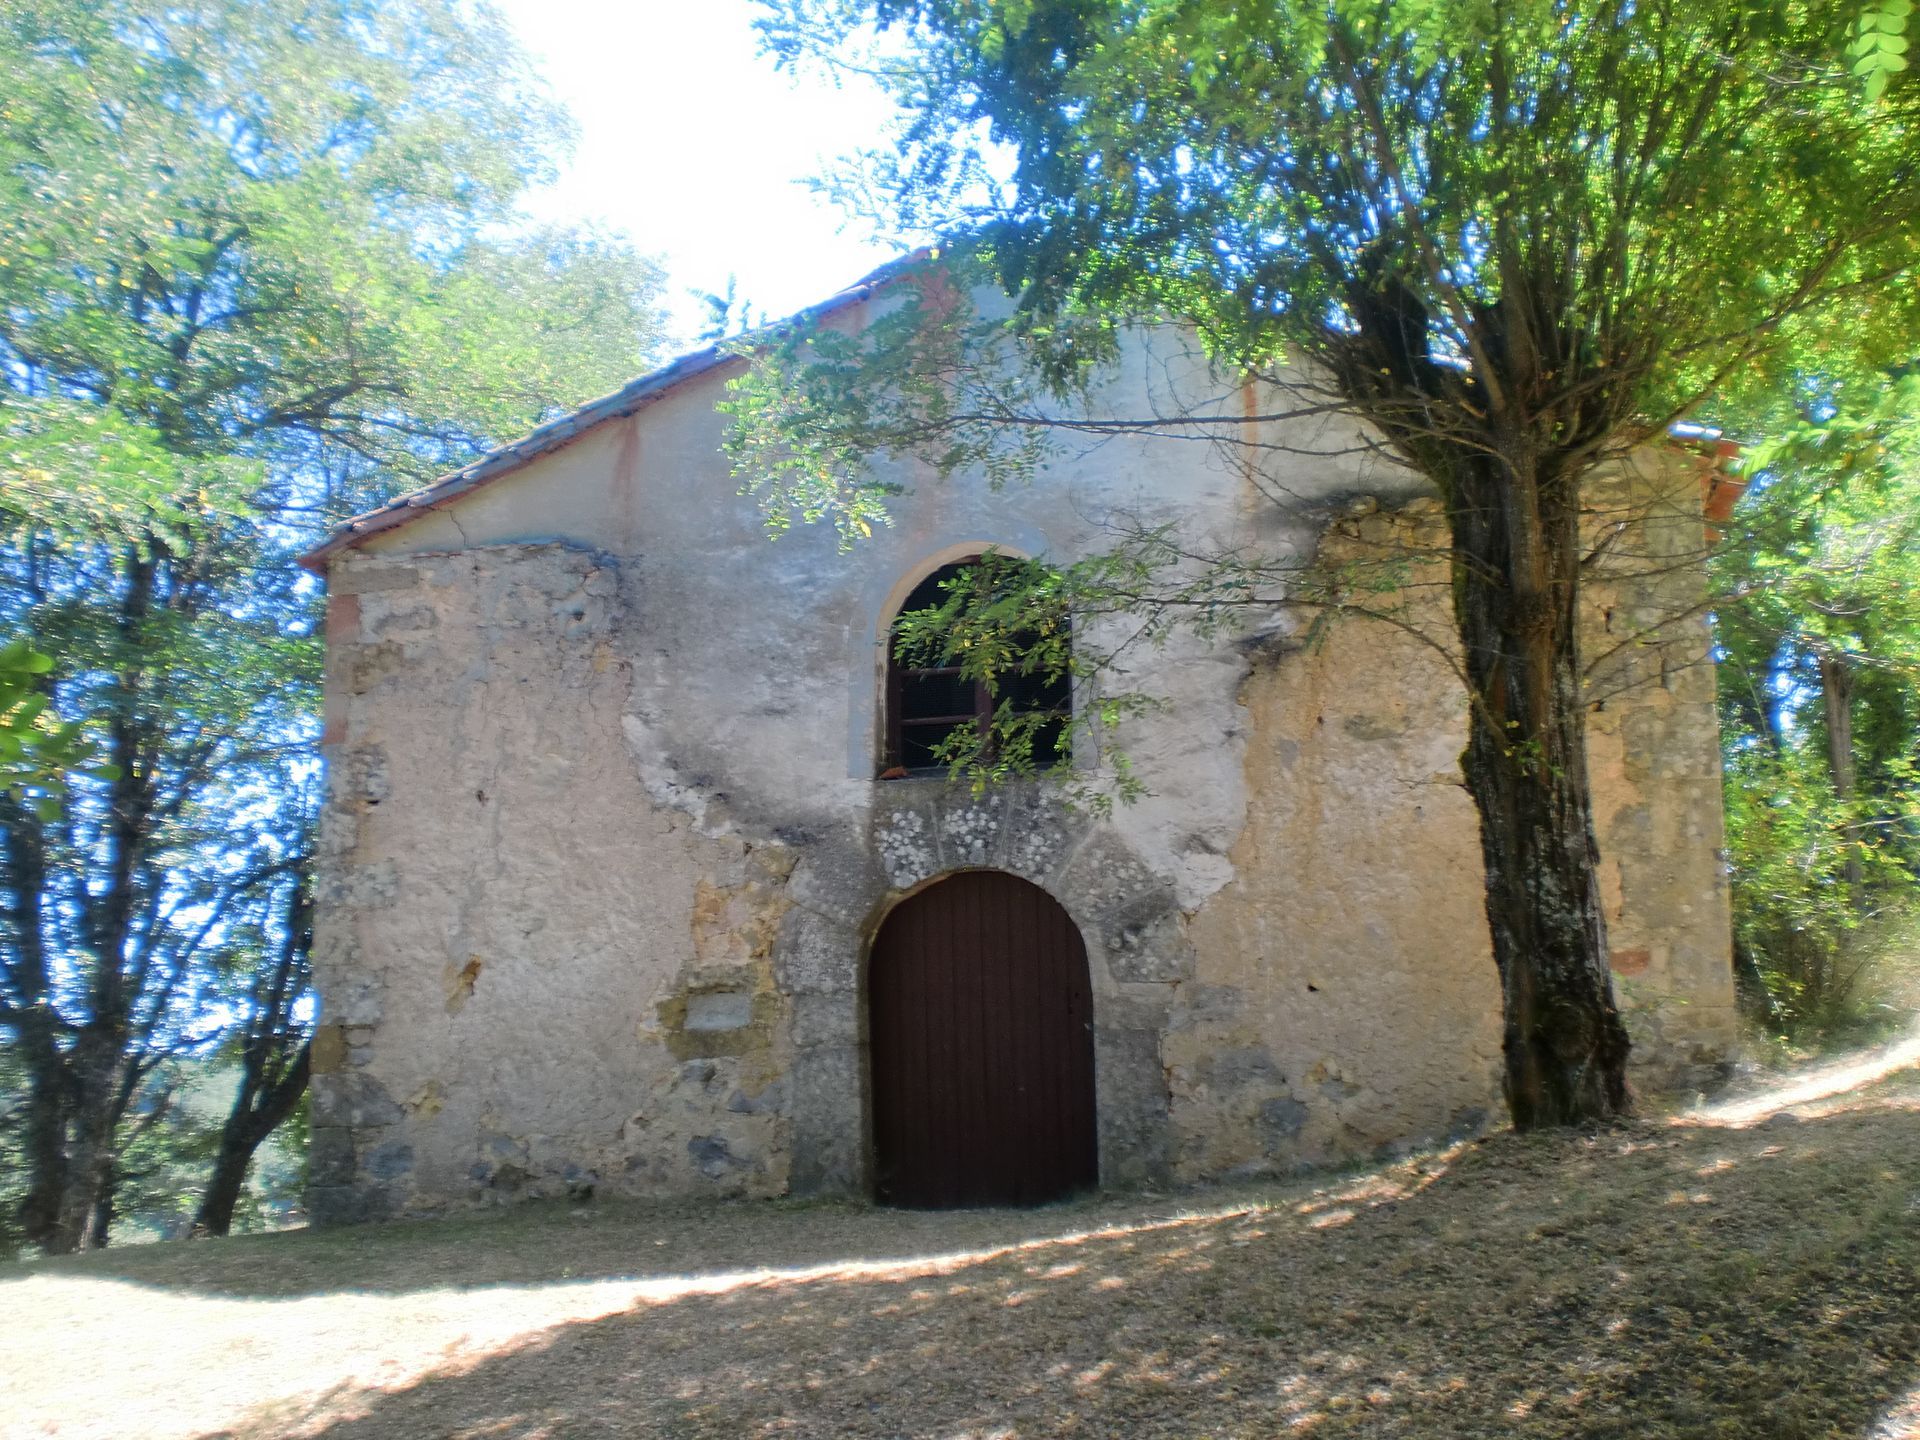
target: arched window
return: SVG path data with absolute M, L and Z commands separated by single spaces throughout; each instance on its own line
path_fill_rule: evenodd
M 881 767 L 882 775 L 945 773 L 946 767 L 937 756 L 938 747 L 956 731 L 971 726 L 986 740 L 992 718 L 1003 700 L 1010 703 L 1015 714 L 1039 714 L 1048 717 L 1035 734 L 1032 754 L 1036 766 L 1050 765 L 1068 757 L 1071 681 L 1065 673 L 1053 678 L 1042 674 L 1008 676 L 995 688 L 962 676 L 959 665 L 919 665 L 903 657 L 897 637 L 889 635 L 885 746 Z M 902 603 L 899 614 L 938 607 L 947 600 L 946 583 L 977 562 L 977 557 L 943 566 L 925 578 Z

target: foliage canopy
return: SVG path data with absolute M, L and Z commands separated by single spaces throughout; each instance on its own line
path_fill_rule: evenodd
M 1654 5 L 1549 0 L 771 0 L 764 33 L 787 60 L 862 67 L 890 82 L 905 114 L 895 153 L 870 155 L 849 190 L 908 230 L 937 233 L 958 255 L 958 286 L 924 286 L 860 340 L 799 330 L 744 384 L 735 460 L 776 516 L 831 517 L 855 535 L 885 516 L 889 492 L 868 461 L 890 451 L 999 479 L 1034 473 L 1048 430 L 1196 425 L 1195 416 L 1069 416 L 1131 326 L 1168 320 L 1191 327 L 1225 376 L 1266 381 L 1298 417 L 1343 412 L 1367 421 L 1382 454 L 1422 475 L 1443 499 L 1451 532 L 1454 605 L 1472 717 L 1464 773 L 1481 815 L 1490 925 L 1505 992 L 1509 1103 L 1521 1125 L 1606 1117 L 1624 1109 L 1627 1041 L 1614 1006 L 1593 856 L 1577 634 L 1583 477 L 1703 412 L 1729 421 L 1762 414 L 1795 379 L 1901 363 L 1919 350 L 1920 187 L 1914 174 L 1920 89 L 1901 68 L 1903 7 L 1841 0 L 1755 5 L 1679 0 Z M 975 314 L 965 292 L 982 277 L 1005 293 L 1005 309 Z
M 0 800 L 0 1032 L 26 1081 L 27 1102 L 9 1117 L 27 1183 L 19 1211 L 28 1238 L 57 1249 L 104 1240 L 132 1115 L 156 1115 L 173 1058 L 224 1051 L 245 1072 L 223 1155 L 239 1165 L 303 1090 L 319 649 L 316 587 L 288 563 L 321 524 L 444 469 L 629 375 L 643 363 L 656 327 L 657 272 L 623 244 L 582 232 L 526 230 L 515 211 L 524 188 L 548 176 L 569 132 L 490 12 L 429 0 L 0 1 L 0 516 L 0 653 L 31 655 L 27 707 L 60 716 L 77 746 L 42 787 L 68 793 L 58 810 Z

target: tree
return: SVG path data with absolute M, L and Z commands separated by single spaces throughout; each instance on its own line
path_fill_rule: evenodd
M 183 5 L 0 2 L 0 62 L 9 77 L 0 147 L 0 459 L 0 631 L 50 661 L 34 683 L 106 769 L 63 768 L 58 808 L 0 797 L 0 1032 L 26 1086 L 13 1118 L 27 1174 L 19 1211 L 24 1238 L 54 1252 L 106 1241 L 128 1114 L 154 1114 L 149 1088 L 172 1057 L 207 1054 L 233 1025 L 242 1081 L 208 1221 L 217 1227 L 260 1129 L 294 1102 L 303 1083 L 305 834 L 318 718 L 317 596 L 288 560 L 327 518 L 424 477 L 633 372 L 654 334 L 657 275 L 622 245 L 568 232 L 527 232 L 515 223 L 515 199 L 549 171 L 566 123 L 535 89 L 496 20 L 433 0 L 199 0 Z
M 1724 741 L 1727 748 L 1729 847 L 1733 870 L 1736 953 L 1751 996 L 1778 1034 L 1836 1029 L 1858 1015 L 1867 996 L 1861 984 L 1884 949 L 1907 938 L 1920 862 L 1920 377 L 1870 376 L 1808 397 L 1809 415 L 1781 417 L 1772 440 L 1749 456 L 1758 477 L 1741 512 L 1740 540 L 1717 557 Z
M 83 765 L 87 753 L 78 722 L 62 722 L 50 712 L 42 678 L 53 670 L 53 658 L 35 650 L 21 638 L 0 647 L 0 793 L 19 803 L 33 806 L 47 813 L 56 813 L 64 776 Z
M 741 401 L 740 465 L 776 509 L 870 526 L 887 499 L 863 458 L 890 449 L 1002 477 L 1031 468 L 1034 436 L 1108 359 L 1128 323 L 1171 319 L 1190 325 L 1224 373 L 1263 379 L 1301 415 L 1351 413 L 1441 495 L 1449 523 L 1454 610 L 1472 714 L 1462 772 L 1480 813 L 1490 931 L 1504 990 L 1507 1101 L 1520 1127 L 1606 1118 L 1625 1110 L 1627 1041 L 1611 988 L 1587 786 L 1577 620 L 1582 479 L 1704 409 L 1736 418 L 1742 398 L 1803 369 L 1913 353 L 1920 200 L 1914 167 L 1920 86 L 1884 68 L 1871 104 L 1847 57 L 1863 26 L 1857 3 L 1729 6 L 1716 0 L 1627 5 L 1576 0 L 1001 0 L 786 0 L 765 22 L 769 43 L 787 60 L 859 66 L 888 80 L 906 115 L 894 155 L 873 157 L 857 183 L 909 229 L 929 230 L 1011 297 L 1008 318 L 957 318 L 971 274 L 876 325 L 865 341 L 802 332 L 764 361 Z M 1198 425 L 1196 416 L 1096 416 L 1081 426 Z M 1017 350 L 1023 381 L 996 388 L 997 360 Z
M 312 925 L 312 866 L 309 854 L 289 856 L 271 882 L 260 887 L 248 927 L 234 938 L 245 987 L 241 1018 L 227 1038 L 238 1073 L 237 1092 L 221 1130 L 210 1173 L 193 1219 L 196 1233 L 225 1236 L 231 1228 L 248 1169 L 258 1148 L 287 1120 L 306 1093 L 311 1071 L 311 1030 L 299 1013 L 299 1002 L 310 993 Z

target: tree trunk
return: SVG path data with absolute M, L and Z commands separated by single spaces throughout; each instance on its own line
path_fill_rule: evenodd
M 50 1250 L 58 1234 L 61 1199 L 67 1184 L 65 1125 L 68 1086 L 56 1036 L 56 1022 L 49 1004 L 34 1004 L 16 1025 L 16 1038 L 29 1071 L 23 1130 L 28 1187 L 17 1208 L 23 1237 L 29 1244 Z
M 1823 652 L 1818 659 L 1827 729 L 1829 766 L 1835 793 L 1842 799 L 1850 799 L 1855 791 L 1856 779 L 1853 749 L 1852 711 L 1854 680 L 1851 670 L 1843 657 Z
M 244 1077 L 241 1093 L 223 1128 L 211 1178 L 196 1213 L 192 1232 L 197 1235 L 227 1236 L 248 1169 L 256 1150 L 289 1115 L 307 1088 L 310 1071 L 310 1045 L 303 1046 L 291 1069 L 275 1083 L 261 1088 L 257 1074 Z
M 1463 773 L 1480 815 L 1490 934 L 1503 989 L 1506 1097 L 1519 1129 L 1610 1120 L 1630 1110 L 1625 1066 L 1630 1045 L 1613 993 L 1603 913 L 1597 888 L 1577 632 L 1579 544 L 1577 480 L 1545 473 L 1524 437 L 1509 437 L 1502 460 L 1463 465 L 1448 499 L 1454 539 L 1454 595 L 1473 701 Z
M 119 1164 L 110 1165 L 104 1184 L 95 1199 L 84 1236 L 85 1248 L 102 1249 L 108 1245 L 112 1226 L 117 1215 L 116 1200 L 122 1176 Z
M 1823 651 L 1818 656 L 1824 711 L 1827 724 L 1827 744 L 1830 775 L 1836 797 L 1844 804 L 1852 800 L 1856 790 L 1856 772 L 1853 735 L 1854 674 L 1845 657 Z M 1858 848 L 1849 829 L 1844 874 L 1849 893 L 1857 906 L 1864 881 L 1864 870 Z
M 68 1064 L 73 1097 L 69 1117 L 71 1140 L 66 1163 L 66 1182 L 60 1197 L 57 1227 L 44 1245 L 48 1253 L 60 1254 L 105 1246 L 104 1224 L 111 1218 L 111 1206 L 101 1204 L 111 1190 L 118 1157 L 118 1129 L 126 1107 L 120 1099 L 127 1060 L 113 1036 L 83 1030 Z
M 55 1254 L 104 1246 L 113 1208 L 108 1201 L 118 1160 L 119 1129 L 138 1077 L 133 1017 L 139 986 L 131 941 L 133 918 L 140 902 L 140 869 L 149 843 L 156 796 L 148 743 L 155 721 L 147 681 L 151 659 L 147 622 L 152 610 L 158 561 L 131 543 L 123 550 L 124 588 L 117 601 L 118 669 L 106 720 L 106 757 L 117 772 L 109 783 L 100 857 L 102 882 L 87 888 L 83 916 L 84 948 L 89 951 L 87 1019 L 79 1028 L 66 1059 L 69 1093 L 66 1183 L 60 1201 L 58 1225 L 47 1248 Z
M 1773 1033 L 1778 1033 L 1782 1023 L 1779 1012 L 1752 951 L 1736 937 L 1732 948 L 1733 966 L 1736 978 L 1736 997 L 1750 1017 Z
M 6 974 L 19 1006 L 7 1014 L 28 1078 L 22 1144 L 29 1183 L 17 1210 L 24 1239 L 41 1249 L 51 1246 L 58 1237 L 61 1205 L 68 1179 L 66 1125 L 72 1089 L 61 1047 L 61 1022 L 53 1006 L 51 966 L 46 951 L 43 909 L 47 886 L 46 854 L 42 826 L 24 805 L 0 794 L 0 882 L 0 903 L 5 903 L 9 952 L 4 958 Z
M 211 1177 L 198 1207 L 192 1229 L 194 1235 L 225 1236 L 230 1232 L 233 1216 L 257 1142 L 248 1143 L 244 1136 L 236 1133 L 235 1121 L 231 1118 L 223 1129 Z

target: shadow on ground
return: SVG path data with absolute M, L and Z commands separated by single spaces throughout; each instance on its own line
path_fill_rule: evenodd
M 1782 1116 L 1740 1129 L 1693 1119 L 1585 1137 L 1501 1137 L 1345 1181 L 1207 1196 L 1208 1211 L 1179 1217 L 1135 1198 L 1025 1215 L 931 1216 L 767 1205 L 689 1212 L 607 1207 L 586 1221 L 559 1211 L 474 1223 L 244 1242 L 161 1255 L 92 1256 L 72 1270 L 209 1295 L 296 1295 L 461 1284 L 499 1285 L 459 1297 L 480 1311 L 566 1274 L 645 1276 L 614 1314 L 544 1327 L 390 1384 L 352 1383 L 259 1409 L 217 1434 L 370 1437 L 1151 1436 L 1890 1437 L 1907 1434 L 1920 1381 L 1920 1084 L 1904 1074 L 1806 1119 Z

